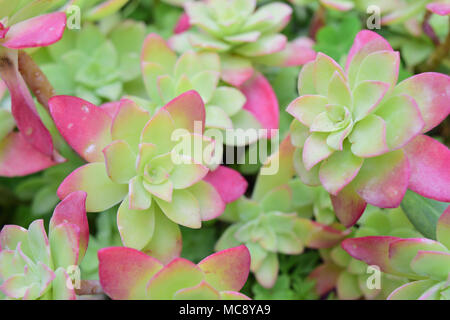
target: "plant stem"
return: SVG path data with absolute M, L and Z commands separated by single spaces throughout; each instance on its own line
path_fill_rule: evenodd
M 449 30 L 446 37 L 445 41 L 443 42 L 438 46 L 436 48 L 432 55 L 429 58 L 426 63 L 419 68 L 420 72 L 424 72 L 433 71 L 437 69 L 441 63 L 444 58 L 448 57 L 448 56 L 450 52 L 450 17 L 449 20 Z
M 310 38 L 316 41 L 316 37 L 317 33 L 325 24 L 326 17 L 325 16 L 326 10 L 321 4 L 318 9 L 315 13 L 310 24 L 309 33 Z
M 22 50 L 19 51 L 18 60 L 19 72 L 20 72 L 28 87 L 34 94 L 41 105 L 45 107 L 46 110 L 49 110 L 48 101 L 55 93 L 53 86 L 50 83 L 45 75 L 40 68 L 26 52 Z
M 430 11 L 426 11 L 422 25 L 423 32 L 430 38 L 435 45 L 435 46 L 439 46 L 440 42 L 440 41 L 434 30 L 432 26 L 430 25 L 429 20 L 431 18 L 432 12 Z
M 95 295 L 102 294 L 104 293 L 100 284 L 98 280 L 81 280 L 79 289 L 75 289 L 76 294 L 79 295 Z

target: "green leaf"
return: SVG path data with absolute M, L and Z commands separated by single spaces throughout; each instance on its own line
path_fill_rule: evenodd
M 408 190 L 405 195 L 401 204 L 403 210 L 416 229 L 429 239 L 436 239 L 436 229 L 437 221 L 448 205 L 447 203 L 439 202 L 435 200 L 425 198 L 416 193 Z
M 51 212 L 55 207 L 59 200 L 58 196 L 56 194 L 57 186 L 50 185 L 42 188 L 37 192 L 33 200 L 31 208 L 32 213 L 36 215 L 40 215 Z
M 340 21 L 332 21 L 318 31 L 316 44 L 314 49 L 319 52 L 323 52 L 337 61 L 339 61 L 344 54 L 346 54 L 352 45 L 354 37 L 361 29 L 361 22 L 356 14 L 346 13 L 345 18 Z

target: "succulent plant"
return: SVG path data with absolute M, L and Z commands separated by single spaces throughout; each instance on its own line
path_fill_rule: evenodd
M 118 11 L 127 4 L 130 0 L 71 0 L 67 1 L 65 0 L 61 1 L 58 2 L 67 2 L 63 7 L 63 9 L 72 6 L 77 6 L 83 11 L 82 18 L 87 21 L 98 21 L 112 15 Z
M 394 1 L 388 0 L 380 0 L 375 2 L 370 0 L 290 0 L 293 4 L 302 5 L 319 2 L 325 8 L 344 12 L 354 9 L 362 13 L 379 13 L 377 12 L 368 12 L 368 9 L 375 5 L 379 11 L 380 17 L 380 24 L 384 26 L 401 26 L 413 35 L 418 36 L 422 35 L 422 30 L 419 16 L 427 10 L 439 15 L 444 16 L 448 15 L 450 11 L 448 0 L 433 1 L 431 0 L 421 0 L 417 1 L 411 0 L 398 0 Z
M 221 76 L 224 81 L 234 85 L 239 86 L 252 77 L 254 70 L 253 63 L 257 64 L 285 66 L 300 65 L 314 58 L 315 54 L 311 48 L 313 43 L 303 37 L 291 43 L 287 43 L 287 38 L 279 32 L 288 24 L 292 13 L 291 6 L 280 2 L 276 2 L 264 5 L 256 9 L 256 0 L 212 0 L 210 1 L 190 1 L 185 4 L 186 15 L 175 29 L 179 33 L 170 39 L 171 46 L 179 52 L 183 52 L 190 48 L 195 48 L 202 51 L 211 51 L 220 53 L 222 66 Z M 191 26 L 196 27 L 185 31 Z
M 228 205 L 225 213 L 222 218 L 234 223 L 222 234 L 216 245 L 217 251 L 235 246 L 244 243 L 251 253 L 251 271 L 255 273 L 257 281 L 263 286 L 267 288 L 273 287 L 277 279 L 279 266 L 277 254 L 280 253 L 293 255 L 302 253 L 305 246 L 313 248 L 331 247 L 344 238 L 348 232 L 324 225 L 308 219 L 299 217 L 296 210 L 292 187 L 287 183 L 276 186 L 270 190 L 254 194 L 251 199 L 242 198 Z M 278 154 L 272 155 L 272 162 L 279 157 L 285 160 L 292 156 L 293 148 L 286 147 L 290 142 L 286 139 Z M 261 188 L 257 184 L 265 184 L 264 177 L 260 176 L 255 189 Z M 293 175 L 293 167 L 286 165 L 283 172 L 288 171 Z
M 438 15 L 443 16 L 448 16 L 450 13 L 450 4 L 448 0 L 442 0 L 438 1 L 433 1 L 427 4 L 427 6 L 426 6 L 428 10 Z
M 67 96 L 55 96 L 49 102 L 52 115 L 58 129 L 70 145 L 89 163 L 75 170 L 63 181 L 58 190 L 58 195 L 61 199 L 67 194 L 76 190 L 87 191 L 87 210 L 91 212 L 100 212 L 120 203 L 118 211 L 118 225 L 124 245 L 155 254 L 161 261 L 179 254 L 180 244 L 178 224 L 193 228 L 200 228 L 201 222 L 215 218 L 223 212 L 225 205 L 222 197 L 214 186 L 202 180 L 210 171 L 205 165 L 212 157 L 214 150 L 214 144 L 212 140 L 202 135 L 205 121 L 205 109 L 200 95 L 194 91 L 188 91 L 168 103 L 153 116 L 130 100 L 122 100 L 111 117 L 107 109 L 98 107 L 78 98 Z M 156 244 L 161 245 L 159 237 L 169 237 L 165 240 L 167 246 L 173 245 L 170 250 L 161 247 L 153 248 Z M 102 189 L 101 197 L 97 192 Z M 165 257 L 158 256 L 157 251 Z
M 250 264 L 250 254 L 245 246 L 238 246 L 209 256 L 196 265 L 188 260 L 181 258 L 176 258 L 165 265 L 156 259 L 134 249 L 121 247 L 112 247 L 99 250 L 99 270 L 100 282 L 106 294 L 112 299 L 119 300 L 137 299 L 142 300 L 248 300 L 249 298 L 238 292 L 244 285 L 248 277 Z
M 319 295 L 323 295 L 336 288 L 338 299 L 359 299 L 363 297 L 366 299 L 386 299 L 389 294 L 397 287 L 407 282 L 407 278 L 381 273 L 380 288 L 370 288 L 367 284 L 368 278 L 373 275 L 368 270 L 368 265 L 363 262 L 353 258 L 345 251 L 341 248 L 341 242 L 332 248 L 322 249 L 318 249 L 324 262 L 319 266 L 310 274 L 309 279 L 316 279 L 316 289 Z M 408 238 L 422 237 L 422 235 L 416 231 L 403 212 L 400 208 L 392 209 L 380 209 L 369 205 L 358 223 L 358 227 L 348 236 L 348 239 L 366 236 L 394 236 Z
M 32 97 L 18 69 L 18 50 L 50 45 L 61 38 L 65 27 L 66 19 L 65 14 L 61 12 L 42 14 L 52 6 L 51 2 L 33 1 L 5 1 L 0 1 L 0 75 L 10 94 L 11 100 L 11 113 L 5 110 L 1 110 L 0 176 L 17 176 L 26 175 L 44 169 L 61 161 L 61 157 L 55 154 L 51 135 L 39 117 Z M 16 124 L 20 132 L 13 131 Z
M 442 214 L 437 222 L 436 231 L 437 241 L 424 238 L 404 238 L 388 236 L 370 236 L 345 240 L 342 244 L 343 248 L 353 257 L 369 264 L 379 266 L 383 272 L 408 278 L 414 280 L 399 287 L 390 294 L 388 299 L 398 300 L 438 300 L 450 300 L 450 290 L 448 281 L 450 272 L 450 206 Z
M 113 26 L 110 30 L 104 31 L 99 27 L 93 24 L 85 23 L 80 30 L 67 30 L 60 42 L 41 49 L 32 55 L 41 66 L 42 70 L 54 87 L 56 95 L 75 95 L 94 104 L 99 104 L 120 99 L 123 95 L 140 93 L 142 85 L 139 78 L 140 74 L 139 52 L 145 37 L 145 25 L 128 19 Z
M 344 226 L 351 226 L 358 220 L 367 203 L 380 207 L 393 208 L 398 206 L 408 188 L 424 196 L 443 201 L 450 201 L 448 171 L 443 165 L 450 160 L 450 150 L 445 146 L 423 134 L 438 125 L 450 113 L 448 88 L 450 79 L 447 75 L 436 73 L 423 73 L 407 79 L 397 85 L 399 54 L 393 50 L 385 39 L 373 32 L 365 30 L 358 33 L 347 60 L 345 71 L 332 59 L 322 53 L 318 54 L 316 60 L 305 65 L 299 74 L 299 97 L 288 106 L 287 111 L 296 118 L 291 125 L 291 142 L 297 149 L 294 156 L 294 162 L 297 173 L 304 183 L 311 185 L 321 185 L 330 193 L 335 212 Z
M 189 51 L 184 53 L 178 58 L 161 37 L 155 34 L 150 34 L 146 39 L 142 51 L 142 72 L 147 91 L 153 105 L 159 108 L 178 95 L 190 90 L 196 90 L 202 98 L 205 105 L 206 118 L 205 123 L 206 129 L 216 129 L 223 133 L 223 142 L 228 145 L 243 145 L 255 142 L 256 136 L 252 140 L 240 138 L 234 129 L 278 129 L 279 108 L 276 97 L 270 85 L 263 75 L 257 74 L 241 86 L 240 91 L 236 88 L 219 84 L 221 67 L 219 54 L 212 52 L 199 52 Z
M 80 264 L 85 254 L 89 239 L 89 230 L 85 207 L 86 194 L 82 192 L 76 192 L 67 196 L 55 209 L 50 224 L 48 238 L 45 231 L 43 220 L 37 220 L 30 224 L 28 230 L 15 225 L 5 225 L 0 232 L 0 298 L 32 300 L 37 299 L 76 299 L 75 290 L 72 285 L 72 281 L 68 273 L 70 267 L 74 267 Z

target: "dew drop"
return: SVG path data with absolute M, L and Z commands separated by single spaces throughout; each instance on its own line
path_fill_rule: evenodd
M 89 154 L 93 153 L 95 149 L 95 145 L 93 144 L 89 145 L 85 150 L 85 153 L 88 154 Z
M 89 109 L 88 106 L 84 105 L 81 107 L 81 110 L 86 113 L 89 113 Z

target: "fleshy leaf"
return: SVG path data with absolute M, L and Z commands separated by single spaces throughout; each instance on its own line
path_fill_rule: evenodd
M 304 95 L 313 95 L 317 94 L 317 92 L 314 85 L 314 61 L 311 61 L 304 65 L 301 70 L 299 74 L 298 81 L 298 91 L 299 95 L 303 96 Z
M 328 248 L 333 246 L 340 242 L 349 232 L 341 231 L 329 226 L 308 219 L 300 218 L 298 221 L 299 234 L 302 234 L 306 236 L 306 246 L 317 249 L 320 248 Z
M 426 5 L 427 9 L 436 14 L 443 16 L 449 15 L 450 13 L 450 4 L 446 3 L 433 2 Z
M 335 72 L 332 77 L 329 84 L 327 96 L 328 100 L 328 104 L 347 106 L 352 106 L 352 98 L 350 90 L 344 78 L 337 72 Z
M 105 293 L 114 300 L 140 299 L 147 299 L 146 284 L 163 266 L 159 261 L 137 250 L 123 247 L 111 247 L 98 250 L 99 268 L 99 273 L 100 283 Z
M 371 53 L 384 50 L 388 51 L 392 51 L 392 48 L 388 42 L 383 37 L 372 31 L 366 30 L 361 30 L 356 36 L 354 40 L 353 44 L 347 57 L 346 66 L 347 76 L 352 89 L 354 87 L 356 78 L 361 62 Z
M 438 241 L 443 244 L 450 250 L 450 205 L 442 214 L 439 219 L 437 223 L 436 232 L 436 236 Z
M 249 60 L 238 56 L 224 55 L 221 58 L 222 70 L 221 74 L 222 80 L 234 86 L 241 86 L 245 82 L 253 76 L 254 70 Z
M 221 300 L 251 300 L 250 298 L 238 292 L 226 291 L 222 291 L 221 293 L 220 291 L 220 296 Z
M 39 261 L 48 266 L 48 267 L 52 267 L 53 265 L 51 257 L 50 246 L 48 238 L 44 227 L 44 223 L 42 219 L 32 221 L 28 229 L 28 246 L 35 261 Z
M 141 57 L 142 62 L 150 62 L 155 63 L 161 66 L 166 73 L 171 72 L 176 62 L 177 57 L 175 53 L 171 50 L 167 44 L 159 35 L 153 33 L 148 35 L 144 42 Z
M 333 149 L 329 147 L 326 141 L 327 137 L 326 133 L 313 132 L 307 139 L 305 142 L 303 152 L 302 154 L 305 167 L 308 171 L 321 161 L 329 157 L 334 151 Z
M 427 132 L 435 127 L 445 119 L 450 114 L 450 106 L 449 102 L 450 96 L 448 89 L 450 85 L 450 76 L 438 73 L 428 72 L 415 75 L 403 81 L 395 87 L 394 94 L 399 94 L 403 93 L 412 97 L 415 101 L 420 111 L 425 124 L 422 132 Z
M 202 130 L 204 130 L 205 116 L 205 110 L 203 101 L 199 94 L 195 91 L 189 91 L 182 94 L 176 98 L 171 101 L 162 108 L 167 111 L 168 111 L 173 119 L 176 128 L 180 128 L 185 129 L 194 134 L 194 126 L 195 122 L 199 122 L 202 126 Z
M 262 262 L 258 269 L 254 271 L 257 280 L 263 287 L 268 288 L 272 288 L 276 281 L 278 275 L 279 265 L 278 259 L 276 253 L 270 252 Z
M 278 186 L 288 183 L 294 175 L 294 171 L 293 156 L 296 148 L 291 144 L 289 135 L 281 142 L 279 149 L 270 156 L 264 164 L 257 179 L 252 196 L 254 200 L 261 200 L 267 192 Z M 267 170 L 270 174 L 262 173 Z M 274 167 L 275 172 L 271 171 Z
M 372 80 L 384 82 L 389 84 L 393 86 L 397 83 L 399 66 L 400 61 L 400 57 L 398 52 L 391 51 L 385 50 L 387 51 L 380 51 L 369 54 L 362 62 L 357 75 L 357 84 L 363 81 Z
M 418 253 L 411 262 L 411 269 L 416 273 L 423 276 L 427 276 L 433 279 L 438 280 L 447 280 L 450 268 L 450 253 L 439 252 L 431 251 L 419 251 Z
M 342 300 L 353 300 L 358 299 L 361 295 L 361 289 L 359 288 L 357 276 L 353 275 L 346 271 L 343 271 L 339 276 L 336 284 L 338 297 Z
M 248 184 L 244 177 L 238 172 L 230 168 L 223 166 L 219 166 L 216 170 L 209 172 L 207 176 L 203 180 L 212 185 L 218 191 L 222 198 L 225 203 L 230 203 L 240 198 L 245 192 L 247 188 Z
M 174 189 L 184 189 L 194 185 L 196 183 L 203 179 L 207 174 L 209 170 L 208 168 L 200 164 L 195 163 L 188 159 L 188 163 L 176 164 L 170 174 L 169 179 L 172 181 Z
M 355 125 L 349 137 L 350 142 L 352 143 L 351 150 L 356 156 L 366 158 L 378 156 L 389 151 L 386 139 L 386 123 L 381 117 L 374 115 L 369 115 Z M 370 145 L 367 141 L 371 141 Z
M 327 110 L 325 107 L 328 103 L 328 101 L 325 97 L 317 95 L 302 95 L 302 96 L 293 101 L 287 108 L 286 111 L 293 116 L 303 124 L 308 127 L 310 127 L 317 115 Z
M 205 273 L 205 280 L 214 287 L 217 291 L 237 291 L 241 290 L 247 280 L 250 268 L 250 254 L 247 248 L 243 245 L 238 247 L 228 249 L 221 251 L 209 256 L 201 261 L 197 266 Z
M 396 289 L 388 296 L 387 300 L 416 300 L 426 291 L 437 283 L 436 281 L 432 280 L 420 280 L 405 284 Z
M 243 84 L 240 89 L 246 98 L 246 102 L 242 109 L 250 111 L 260 123 L 264 129 L 278 129 L 279 125 L 279 110 L 277 97 L 267 79 L 262 74 L 258 73 Z M 269 138 L 271 136 L 269 131 L 268 136 Z
M 188 189 L 188 190 L 197 200 L 199 204 L 201 220 L 206 221 L 216 218 L 221 215 L 224 211 L 226 205 L 218 191 L 211 185 L 204 181 L 200 181 Z
M 81 261 L 87 249 L 89 240 L 89 227 L 86 212 L 86 200 L 87 194 L 82 191 L 77 191 L 70 194 L 61 201 L 56 207 L 50 222 L 50 234 L 53 228 L 63 223 L 69 223 L 78 227 L 79 231 L 79 247 L 78 260 Z
M 262 56 L 278 52 L 284 49 L 287 43 L 287 37 L 281 34 L 269 34 L 259 38 L 259 39 L 254 42 L 244 44 L 240 46 L 236 49 L 234 51 L 239 54 L 245 57 L 255 57 Z
M 355 121 L 358 121 L 362 119 L 372 112 L 377 106 L 384 96 L 389 88 L 389 84 L 383 82 L 377 81 L 363 81 L 354 89 L 353 96 L 354 99 L 353 104 L 353 112 Z
M 12 25 L 2 45 L 8 48 L 15 49 L 21 49 L 35 47 L 47 46 L 56 42 L 61 39 L 66 25 L 66 14 L 63 12 L 56 12 L 54 13 L 46 14 L 23 21 L 16 24 Z
M 330 195 L 333 207 L 336 215 L 340 221 L 344 226 L 349 227 L 355 224 L 363 213 L 365 209 L 367 204 L 356 192 L 352 183 L 345 187 L 336 195 Z
M 133 248 L 141 251 L 149 242 L 153 235 L 155 224 L 154 208 L 153 206 L 146 210 L 134 210 L 129 208 L 129 198 L 127 197 L 121 204 L 117 213 L 117 223 L 119 232 L 124 246 Z
M 19 72 L 18 65 L 18 55 L 17 50 L 9 50 L 0 46 L 0 56 L 2 60 L 2 64 L 0 64 L 0 76 L 8 88 L 11 99 L 11 112 L 23 138 L 29 143 L 38 151 L 49 157 L 53 157 L 53 146 L 52 137 L 40 118 L 30 92 L 24 80 Z
M 114 182 L 120 184 L 127 184 L 131 178 L 133 178 L 136 174 L 135 165 L 136 159 L 128 143 L 123 140 L 115 140 L 103 149 L 104 156 L 105 158 L 106 168 L 109 178 Z
M 23 134 L 19 132 L 12 132 L 0 142 L 0 176 L 10 177 L 21 176 L 25 176 L 40 171 L 57 164 L 53 159 L 37 150 L 29 143 L 27 141 Z
M 203 281 L 201 283 L 193 287 L 179 290 L 175 293 L 173 298 L 176 300 L 219 300 L 219 293 L 210 285 L 207 282 Z
M 341 269 L 337 266 L 331 263 L 324 263 L 313 270 L 308 277 L 308 278 L 312 279 L 316 281 L 315 287 L 317 292 L 321 296 L 335 288 L 340 272 L 341 274 Z
M 15 250 L 20 241 L 22 244 L 22 249 L 26 254 L 30 254 L 29 247 L 28 249 L 27 242 L 28 232 L 26 229 L 16 225 L 4 225 L 0 233 L 0 248 L 3 250 Z
M 159 207 L 155 206 L 155 227 L 152 239 L 142 251 L 151 256 L 166 264 L 181 254 L 182 244 L 181 234 L 179 226 L 170 220 L 164 215 Z
M 171 151 L 174 145 L 174 143 L 168 135 L 172 133 L 175 128 L 175 124 L 173 119 L 169 113 L 165 109 L 160 109 L 150 120 L 143 129 L 141 137 L 141 143 L 151 144 L 156 147 L 155 151 L 159 154 L 164 154 Z M 141 145 L 140 155 L 142 160 L 148 160 L 141 157 L 145 155 L 141 152 L 149 153 L 150 152 L 152 148 L 144 145 Z M 143 166 L 147 161 L 142 161 Z M 141 149 L 144 148 L 145 150 Z
M 167 217 L 178 224 L 192 228 L 201 228 L 201 223 L 200 208 L 198 200 L 187 190 L 174 190 L 172 197 L 172 201 L 168 202 L 158 198 L 154 198 L 158 204 Z
M 438 242 L 431 240 L 423 238 L 418 238 L 414 239 L 410 238 L 411 239 L 399 239 L 391 243 L 389 247 L 389 258 L 390 264 L 395 271 L 399 273 L 406 274 L 414 276 L 414 272 L 411 268 L 411 262 L 417 255 L 419 251 L 447 251 L 445 247 Z
M 410 141 L 421 132 L 424 125 L 422 117 L 416 103 L 410 96 L 404 95 L 398 95 L 400 96 L 395 96 L 389 99 L 385 102 L 377 109 L 376 114 L 382 118 L 386 124 L 386 138 L 387 144 L 390 150 L 394 150 L 402 147 Z
M 129 198 L 129 208 L 135 210 L 145 210 L 149 208 L 152 202 L 152 198 L 143 185 L 143 177 L 137 176 L 130 180 L 129 185 L 129 190 L 128 194 Z
M 358 173 L 363 163 L 363 159 L 354 155 L 349 149 L 343 149 L 345 150 L 335 152 L 321 163 L 319 171 L 319 177 L 322 184 L 329 193 L 336 196 L 347 184 L 351 182 Z
M 390 272 L 394 269 L 390 266 L 389 257 L 389 245 L 400 238 L 385 236 L 367 236 L 369 237 L 353 238 L 347 239 L 342 242 L 342 246 L 344 250 L 356 259 L 361 260 L 370 265 L 376 265 L 380 267 L 382 271 L 386 272 Z
M 137 150 L 140 139 L 141 132 L 144 127 L 150 118 L 149 113 L 145 110 L 136 105 L 133 101 L 122 99 L 114 117 L 111 129 L 111 135 L 113 140 L 124 140 L 128 143 L 132 150 Z
M 62 223 L 55 226 L 50 232 L 49 237 L 53 260 L 55 267 L 61 267 L 66 268 L 72 265 L 77 265 L 79 261 L 79 250 L 80 232 L 80 228 L 76 225 L 69 223 Z
M 181 258 L 175 259 L 167 265 L 150 280 L 147 286 L 147 294 L 150 299 L 155 300 L 171 300 L 178 290 L 195 286 L 199 284 L 203 279 L 203 274 L 201 269 L 191 262 Z
M 410 175 L 410 166 L 406 157 L 402 150 L 396 150 L 377 157 L 365 159 L 364 163 L 354 181 L 356 191 L 364 200 L 370 204 L 384 208 L 393 208 L 398 207 L 407 189 Z
M 447 165 L 450 161 L 450 151 L 446 146 L 427 136 L 423 135 L 419 135 L 404 147 L 405 152 L 409 161 L 411 174 L 410 175 L 408 188 L 426 197 L 440 201 L 446 202 L 450 202 L 450 167 Z
M 335 73 L 339 75 L 344 79 L 344 73 L 342 69 L 333 59 L 328 56 L 324 54 L 319 52 L 314 63 L 314 67 L 313 76 L 315 88 L 320 95 L 326 96 L 328 92 L 328 88 L 330 83 L 330 81 Z
M 102 152 L 103 148 L 111 141 L 111 135 L 110 130 L 112 121 L 108 114 L 100 108 L 86 101 L 79 98 L 68 96 L 54 96 L 49 101 L 50 111 L 57 128 L 64 138 L 76 152 L 89 162 L 104 161 Z
M 72 192 L 77 191 L 84 191 L 88 194 L 86 202 L 86 210 L 89 212 L 100 212 L 110 208 L 121 201 L 126 195 L 128 191 L 128 186 L 125 184 L 117 184 L 110 180 L 106 172 L 106 168 L 104 163 L 90 163 L 79 168 L 74 171 L 62 182 L 57 191 L 58 196 L 62 199 Z
M 64 268 L 58 268 L 55 272 L 55 277 L 52 283 L 52 289 L 53 299 L 58 300 L 76 300 L 76 296 L 74 288 L 69 288 L 67 284 L 72 281 L 70 277 Z

